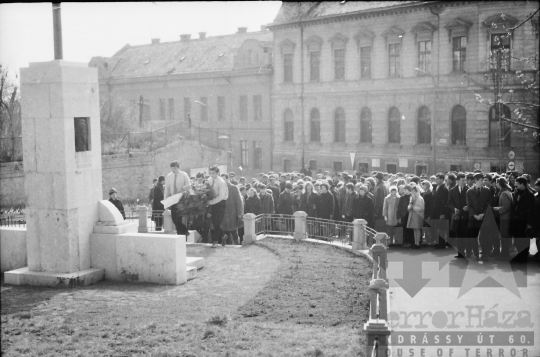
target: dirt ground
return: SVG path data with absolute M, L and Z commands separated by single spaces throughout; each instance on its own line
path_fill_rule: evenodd
M 212 249 L 205 246 L 188 246 L 188 256 L 204 256 L 207 264 L 199 273 L 197 278 L 181 286 L 165 286 L 154 284 L 103 281 L 91 286 L 67 289 L 9 286 L 2 284 L 1 303 L 2 334 L 1 352 L 3 356 L 269 356 L 304 356 L 308 355 L 363 356 L 363 338 L 358 329 L 367 319 L 367 286 L 372 268 L 366 260 L 335 248 L 307 243 L 295 244 L 290 240 L 268 238 L 255 245 L 239 248 Z M 208 322 L 216 319 L 224 323 L 217 325 Z

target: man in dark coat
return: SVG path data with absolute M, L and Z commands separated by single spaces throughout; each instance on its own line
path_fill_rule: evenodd
M 333 195 L 329 191 L 329 186 L 327 182 L 323 182 L 320 187 L 320 193 L 318 197 L 317 204 L 317 210 L 318 218 L 330 220 L 333 219 L 333 215 L 335 210 L 335 199 Z
M 291 192 L 293 188 L 292 183 L 288 182 L 284 185 L 284 191 L 280 194 L 278 204 L 278 208 L 277 213 L 280 214 L 292 215 L 294 213 L 293 206 L 294 202 L 294 198 L 292 192 Z
M 231 244 L 235 245 L 239 244 L 238 233 L 238 228 L 240 225 L 244 212 L 244 201 L 241 196 L 238 187 L 230 183 L 230 178 L 228 174 L 222 174 L 222 178 L 226 183 L 228 190 L 228 196 L 226 202 L 225 214 L 221 224 L 221 229 L 226 235 Z M 225 240 L 222 240 L 222 245 L 225 245 Z
M 437 187 L 434 192 L 433 196 L 432 213 L 431 220 L 443 220 L 450 221 L 448 210 L 448 199 L 449 191 L 444 182 L 445 178 L 444 174 L 439 173 L 436 175 L 437 181 Z M 435 248 L 440 249 L 444 249 L 446 246 L 446 239 L 448 239 L 448 232 L 445 225 L 445 230 L 441 231 L 436 229 L 437 228 L 432 229 L 432 237 L 438 237 L 438 244 L 435 245 Z M 442 224 L 437 226 L 442 226 Z
M 163 217 L 164 207 L 161 202 L 164 198 L 164 190 L 165 176 L 159 176 L 158 180 L 155 186 L 154 185 L 152 196 L 153 196 L 152 205 L 152 219 L 155 223 L 155 231 L 162 231 Z
M 274 214 L 274 203 L 273 196 L 267 192 L 267 187 L 263 184 L 259 184 L 259 188 L 261 189 L 260 194 L 261 210 L 261 214 Z
M 516 190 L 513 194 L 512 217 L 511 230 L 518 253 L 513 260 L 515 262 L 526 262 L 529 254 L 530 238 L 533 234 L 532 229 L 534 225 L 534 221 L 538 219 L 537 214 L 535 216 L 535 198 L 531 191 L 527 187 L 527 179 L 521 175 L 515 181 Z
M 117 199 L 117 191 L 115 188 L 111 188 L 109 192 L 110 197 L 109 201 L 118 209 L 122 216 L 125 221 L 125 213 L 124 208 L 120 200 Z
M 272 175 L 270 175 L 269 180 L 270 180 L 268 188 L 272 190 L 273 202 L 276 203 L 279 201 L 279 197 L 281 192 L 279 186 L 279 185 L 276 180 L 276 176 Z
M 481 226 L 483 222 L 484 216 L 489 206 L 491 195 L 490 190 L 483 186 L 483 179 L 484 175 L 481 173 L 476 173 L 474 176 L 475 183 L 473 187 L 468 190 L 466 196 L 469 215 L 468 230 L 468 239 L 472 239 L 473 251 L 477 260 L 488 261 L 488 255 L 491 253 L 490 240 L 484 237 L 480 243 L 482 250 L 482 257 L 479 256 L 477 240 Z
M 378 172 L 375 177 L 377 181 L 374 190 L 373 198 L 374 208 L 374 219 L 376 226 L 380 231 L 384 231 L 385 221 L 384 223 L 383 211 L 384 199 L 389 193 L 388 189 L 384 183 L 383 179 L 385 175 L 381 172 Z
M 464 173 L 458 173 L 457 178 L 458 184 L 449 191 L 449 195 L 448 206 L 452 213 L 454 218 L 453 221 L 454 230 L 456 235 L 458 253 L 454 258 L 465 258 L 463 254 L 470 256 L 473 250 L 473 239 L 467 239 L 468 219 L 469 219 L 466 194 L 468 189 L 466 182 L 466 177 Z
M 403 246 L 410 246 L 414 241 L 414 230 L 410 228 L 407 228 L 408 218 L 409 215 L 408 206 L 410 202 L 411 191 L 411 187 L 406 184 L 405 188 L 401 187 L 399 190 L 400 198 L 398 202 L 398 206 L 397 213 L 398 222 L 397 226 L 403 228 Z
M 374 229 L 374 223 L 373 219 L 374 213 L 374 209 L 373 200 L 367 195 L 368 189 L 366 185 L 361 185 L 358 189 L 358 197 L 354 200 L 353 205 L 353 219 L 363 219 L 367 221 L 367 226 Z

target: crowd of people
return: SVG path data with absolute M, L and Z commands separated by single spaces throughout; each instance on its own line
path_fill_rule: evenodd
M 199 230 L 204 242 L 213 242 L 212 247 L 225 243 L 241 244 L 243 235 L 243 215 L 247 213 L 292 215 L 296 211 L 305 211 L 309 217 L 329 220 L 351 222 L 356 219 L 365 219 L 368 227 L 388 233 L 390 247 L 402 242 L 403 246 L 412 249 L 419 249 L 424 245 L 439 249 L 445 249 L 452 243 L 458 251 L 456 259 L 473 257 L 477 260 L 488 261 L 491 257 L 502 260 L 509 259 L 512 251 L 519 252 L 512 261 L 526 261 L 528 257 L 530 238 L 535 237 L 538 246 L 540 207 L 540 178 L 535 181 L 535 188 L 531 187 L 531 176 L 512 171 L 501 174 L 477 172 L 454 172 L 440 173 L 432 176 L 397 173 L 374 172 L 370 175 L 357 173 L 320 171 L 314 174 L 306 167 L 299 172 L 283 173 L 267 172 L 249 180 L 244 177 L 237 177 L 234 172 L 220 174 L 218 166 L 210 167 L 208 176 L 202 172 L 191 178 L 179 168 L 179 162 L 173 161 L 170 174 L 157 178 L 150 192 L 153 212 L 163 211 L 161 200 L 198 184 L 205 183 L 211 192 L 207 214 L 192 218 L 188 228 Z M 481 229 L 489 209 L 500 234 L 481 234 Z M 182 222 L 182 218 L 172 206 L 171 211 L 178 234 L 189 234 L 188 229 Z M 161 227 L 159 215 L 155 215 L 156 227 Z

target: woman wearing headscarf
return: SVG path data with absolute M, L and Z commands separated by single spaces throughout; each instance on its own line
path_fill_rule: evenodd
M 389 240 L 388 246 L 391 246 L 395 244 L 396 226 L 398 220 L 397 217 L 397 212 L 399 200 L 399 196 L 397 192 L 397 187 L 391 186 L 389 190 L 391 192 L 384 198 L 383 209 L 382 213 L 386 224 L 386 233 L 388 234 Z
M 422 189 L 417 185 L 413 185 L 411 193 L 411 198 L 410 202 L 408 206 L 409 215 L 407 224 L 407 228 L 413 229 L 414 233 L 414 243 L 410 249 L 420 249 L 421 244 L 422 230 L 423 225 L 424 221 L 424 213 L 425 205 L 424 200 L 421 195 Z

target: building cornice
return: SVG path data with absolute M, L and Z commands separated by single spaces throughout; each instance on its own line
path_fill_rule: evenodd
M 477 3 L 479 2 L 467 1 L 457 1 L 453 2 L 435 1 L 425 1 L 414 4 L 409 4 L 388 8 L 381 8 L 370 10 L 365 10 L 343 14 L 330 15 L 312 18 L 303 19 L 267 25 L 268 28 L 273 31 L 289 28 L 295 28 L 301 25 L 304 27 L 340 22 L 387 16 L 403 14 L 421 11 L 435 7 L 444 8 L 460 6 L 472 3 Z

